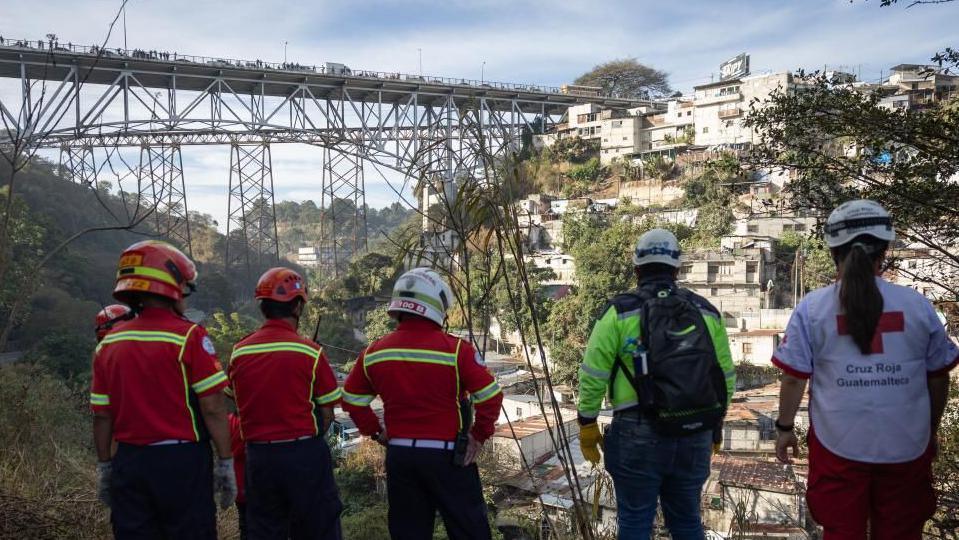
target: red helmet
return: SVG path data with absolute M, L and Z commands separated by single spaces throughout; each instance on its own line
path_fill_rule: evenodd
M 255 300 L 268 299 L 280 302 L 288 302 L 298 297 L 305 302 L 307 298 L 307 287 L 302 277 L 296 272 L 290 269 L 282 267 L 276 267 L 268 270 L 259 278 L 255 290 Z
M 119 260 L 116 285 L 113 294 L 114 298 L 122 302 L 128 303 L 127 298 L 130 293 L 147 292 L 179 301 L 194 290 L 197 273 L 194 263 L 176 247 L 164 242 L 153 240 L 147 240 L 132 245 L 123 252 Z
M 129 307 L 119 304 L 108 305 L 96 314 L 95 321 L 95 329 L 97 340 L 101 340 L 112 328 L 119 320 L 123 320 L 132 311 Z

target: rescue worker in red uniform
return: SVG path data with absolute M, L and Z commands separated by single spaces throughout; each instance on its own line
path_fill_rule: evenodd
M 113 304 L 103 308 L 102 310 L 98 312 L 95 318 L 95 332 L 98 344 L 112 328 L 116 323 L 132 318 L 130 307 L 119 304 Z
M 232 504 L 236 490 L 225 405 L 222 392 L 227 383 L 206 330 L 184 318 L 185 296 L 195 289 L 196 270 L 192 261 L 170 244 L 151 240 L 133 244 L 120 255 L 114 298 L 130 306 L 136 317 L 116 324 L 99 343 L 95 353 L 90 401 L 94 416 L 94 438 L 98 460 L 98 496 L 110 507 L 114 537 L 121 538 L 216 539 L 214 495 L 223 509 Z M 215 464 L 208 440 L 212 439 L 218 458 Z M 111 441 L 118 442 L 115 455 L 111 459 Z
M 395 540 L 420 540 L 432 538 L 436 511 L 440 512 L 450 539 L 487 539 L 491 537 L 484 498 L 475 459 L 484 442 L 492 435 L 502 402 L 502 392 L 480 356 L 470 344 L 443 331 L 447 311 L 453 298 L 451 290 L 435 271 L 419 267 L 402 275 L 396 282 L 388 311 L 399 323 L 396 330 L 373 343 L 359 357 L 344 386 L 344 406 L 362 434 L 372 437 L 387 448 L 386 463 L 389 510 L 388 516 L 390 535 Z M 369 406 L 378 394 L 384 403 L 384 427 Z M 470 424 L 469 402 L 461 402 L 468 394 L 477 417 L 467 435 L 464 428 Z
M 255 290 L 255 297 L 266 320 L 261 328 L 241 340 L 234 348 L 228 370 L 239 413 L 241 434 L 246 444 L 246 526 L 250 539 L 341 539 L 339 515 L 342 507 L 334 480 L 331 453 L 323 436 L 333 419 L 333 408 L 342 396 L 335 377 L 321 346 L 297 334 L 297 327 L 307 299 L 306 285 L 301 276 L 288 268 L 272 268 L 261 276 Z

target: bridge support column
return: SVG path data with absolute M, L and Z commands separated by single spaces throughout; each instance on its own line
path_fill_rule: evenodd
M 323 147 L 323 165 L 321 207 L 321 242 L 320 265 L 322 269 L 337 277 L 355 255 L 367 249 L 368 233 L 367 227 L 363 162 L 360 158 Z
M 226 256 L 225 264 L 227 268 L 243 267 L 250 281 L 255 278 L 254 274 L 278 263 L 279 251 L 274 205 L 274 192 L 270 144 L 242 145 L 234 143 L 231 148 Z
M 80 185 L 96 188 L 96 166 L 93 148 L 88 146 L 79 147 L 67 146 L 61 147 L 60 160 L 60 175 Z
M 138 194 L 141 211 L 154 210 L 156 230 L 159 235 L 181 246 L 192 256 L 192 246 L 180 145 L 165 145 L 157 146 L 147 145 L 141 147 L 138 180 Z

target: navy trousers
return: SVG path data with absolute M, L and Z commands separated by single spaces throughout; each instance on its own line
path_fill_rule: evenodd
M 465 467 L 452 465 L 452 451 L 448 450 L 388 446 L 386 464 L 389 510 L 388 515 L 389 529 L 392 540 L 428 540 L 433 538 L 435 515 L 439 511 L 444 523 L 448 537 L 452 540 L 489 540 L 491 536 L 487 515 L 487 509 L 476 464 Z
M 325 440 L 321 436 L 292 442 L 273 444 L 246 444 L 246 526 L 250 540 L 288 539 L 299 540 L 341 540 L 340 517 L 342 506 L 334 480 L 331 455 Z
M 213 539 L 217 538 L 216 523 L 216 511 L 213 498 L 212 453 L 208 443 L 191 443 L 157 446 L 137 446 L 120 443 L 113 459 L 113 469 L 110 495 L 112 500 L 111 519 L 114 536 L 119 540 L 134 539 Z

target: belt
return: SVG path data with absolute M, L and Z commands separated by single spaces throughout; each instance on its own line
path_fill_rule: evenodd
M 181 440 L 171 439 L 164 440 L 158 441 L 148 444 L 148 446 L 160 446 L 171 445 L 188 444 L 196 442 L 196 441 Z
M 391 438 L 388 442 L 389 445 L 416 448 L 423 448 L 449 450 L 453 450 L 456 442 L 450 441 L 420 439 L 398 438 Z
M 247 441 L 251 444 L 281 444 L 295 442 L 313 438 L 316 436 L 312 435 L 305 435 L 300 437 L 288 439 L 279 440 L 261 441 Z

